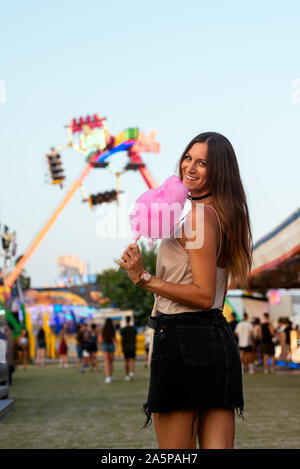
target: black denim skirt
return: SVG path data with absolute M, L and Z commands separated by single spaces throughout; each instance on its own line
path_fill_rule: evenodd
M 151 414 L 156 413 L 186 410 L 194 410 L 194 418 L 213 407 L 218 408 L 235 409 L 238 415 L 243 416 L 244 405 L 242 383 L 242 368 L 237 344 L 234 335 L 221 310 L 217 309 L 203 311 L 168 314 L 157 312 L 157 317 L 151 317 L 146 325 L 154 329 L 153 348 L 150 371 L 150 379 L 148 397 L 142 409 L 146 416 L 144 428 L 152 423 Z

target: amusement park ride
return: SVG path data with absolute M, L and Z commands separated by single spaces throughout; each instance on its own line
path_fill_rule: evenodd
M 108 191 L 86 197 L 83 201 L 88 201 L 91 208 L 96 204 L 118 201 L 118 195 L 122 192 L 120 186 L 120 175 L 129 170 L 138 170 L 150 190 L 157 187 L 157 183 L 141 158 L 140 153 L 145 152 L 160 153 L 160 144 L 154 140 L 156 131 L 151 131 L 148 137 L 137 128 L 128 128 L 115 136 L 110 135 L 105 122 L 107 118 L 95 114 L 92 116 L 87 114 L 86 118 L 72 119 L 70 123 L 66 125 L 68 138 L 67 143 L 53 148 L 46 156 L 49 167 L 52 184 L 59 184 L 62 188 L 65 179 L 60 152 L 65 149 L 70 147 L 86 157 L 86 166 L 67 192 L 48 220 L 33 241 L 25 253 L 7 277 L 5 283 L 5 289 L 9 289 L 23 270 L 25 265 L 39 244 L 57 219 L 77 190 L 82 187 L 82 183 L 93 168 L 109 168 L 109 164 L 106 160 L 113 154 L 126 151 L 129 159 L 128 163 L 121 172 L 114 173 L 117 180 L 117 190 Z

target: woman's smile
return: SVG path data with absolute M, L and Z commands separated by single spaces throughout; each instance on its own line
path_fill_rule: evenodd
M 189 174 L 184 174 L 185 178 L 188 182 L 195 182 L 199 180 L 200 179 L 192 176 L 187 175 Z
M 193 194 L 191 195 L 199 195 L 198 192 L 202 192 L 206 190 L 207 167 L 208 165 L 206 159 L 207 159 L 208 145 L 207 143 L 195 143 L 183 157 L 181 163 L 181 167 L 183 182 L 189 189 Z

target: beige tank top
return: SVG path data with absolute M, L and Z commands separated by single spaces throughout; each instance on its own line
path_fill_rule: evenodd
M 193 284 L 192 271 L 188 252 L 182 246 L 175 236 L 177 231 L 174 231 L 174 237 L 162 239 L 158 251 L 156 265 L 156 276 L 161 279 L 169 282 L 183 284 Z M 198 311 L 201 310 L 199 307 L 185 306 L 154 293 L 154 299 L 155 299 L 151 316 L 156 316 L 158 311 L 172 314 L 177 313 Z M 226 269 L 216 266 L 217 270 L 216 283 L 216 295 L 211 309 L 216 308 L 223 310 L 225 295 L 227 288 L 227 278 Z M 217 261 L 221 251 L 222 238 L 221 225 L 218 214 L 214 208 L 207 205 L 215 211 L 218 219 L 220 231 L 220 244 L 216 260 Z

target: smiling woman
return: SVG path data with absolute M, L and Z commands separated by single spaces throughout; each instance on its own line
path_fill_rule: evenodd
M 241 279 L 246 277 L 251 267 L 252 240 L 247 205 L 235 154 L 230 142 L 220 134 L 208 132 L 199 135 L 190 142 L 179 161 L 179 177 L 189 189 L 191 208 L 184 223 L 168 238 L 162 239 L 158 251 L 155 276 L 145 275 L 138 245 L 131 245 L 123 252 L 121 263 L 134 283 L 154 293 L 155 300 L 148 326 L 154 330 L 152 349 L 149 354 L 151 367 L 148 397 L 143 407 L 146 417 L 145 427 L 150 423 L 153 413 L 156 433 L 160 449 L 195 449 L 197 434 L 200 448 L 234 448 L 234 409 L 242 416 L 244 405 L 240 356 L 234 336 L 222 313 L 227 290 L 228 278 Z M 203 232 L 203 243 L 193 243 L 199 232 Z M 197 217 L 200 206 L 203 216 L 200 224 Z
M 251 268 L 252 260 L 252 239 L 249 214 L 246 197 L 240 175 L 237 159 L 233 147 L 227 138 L 215 132 L 205 132 L 195 137 L 187 146 L 178 163 L 179 174 L 180 178 L 193 193 L 193 197 L 201 196 L 208 190 L 212 193 L 212 197 L 206 200 L 206 204 L 210 204 L 215 207 L 220 218 L 223 235 L 223 258 L 232 282 L 245 279 Z M 192 177 L 194 181 L 188 179 Z
M 208 146 L 206 142 L 200 143 L 200 142 L 194 144 L 189 151 L 186 152 L 182 158 L 181 169 L 182 174 L 181 178 L 183 182 L 188 188 L 194 192 L 194 197 L 197 197 L 197 192 L 199 198 L 193 200 L 200 200 L 209 194 L 200 195 L 203 191 L 208 190 L 207 183 L 207 169 L 208 165 L 207 160 Z M 209 195 L 213 195 L 210 192 Z

